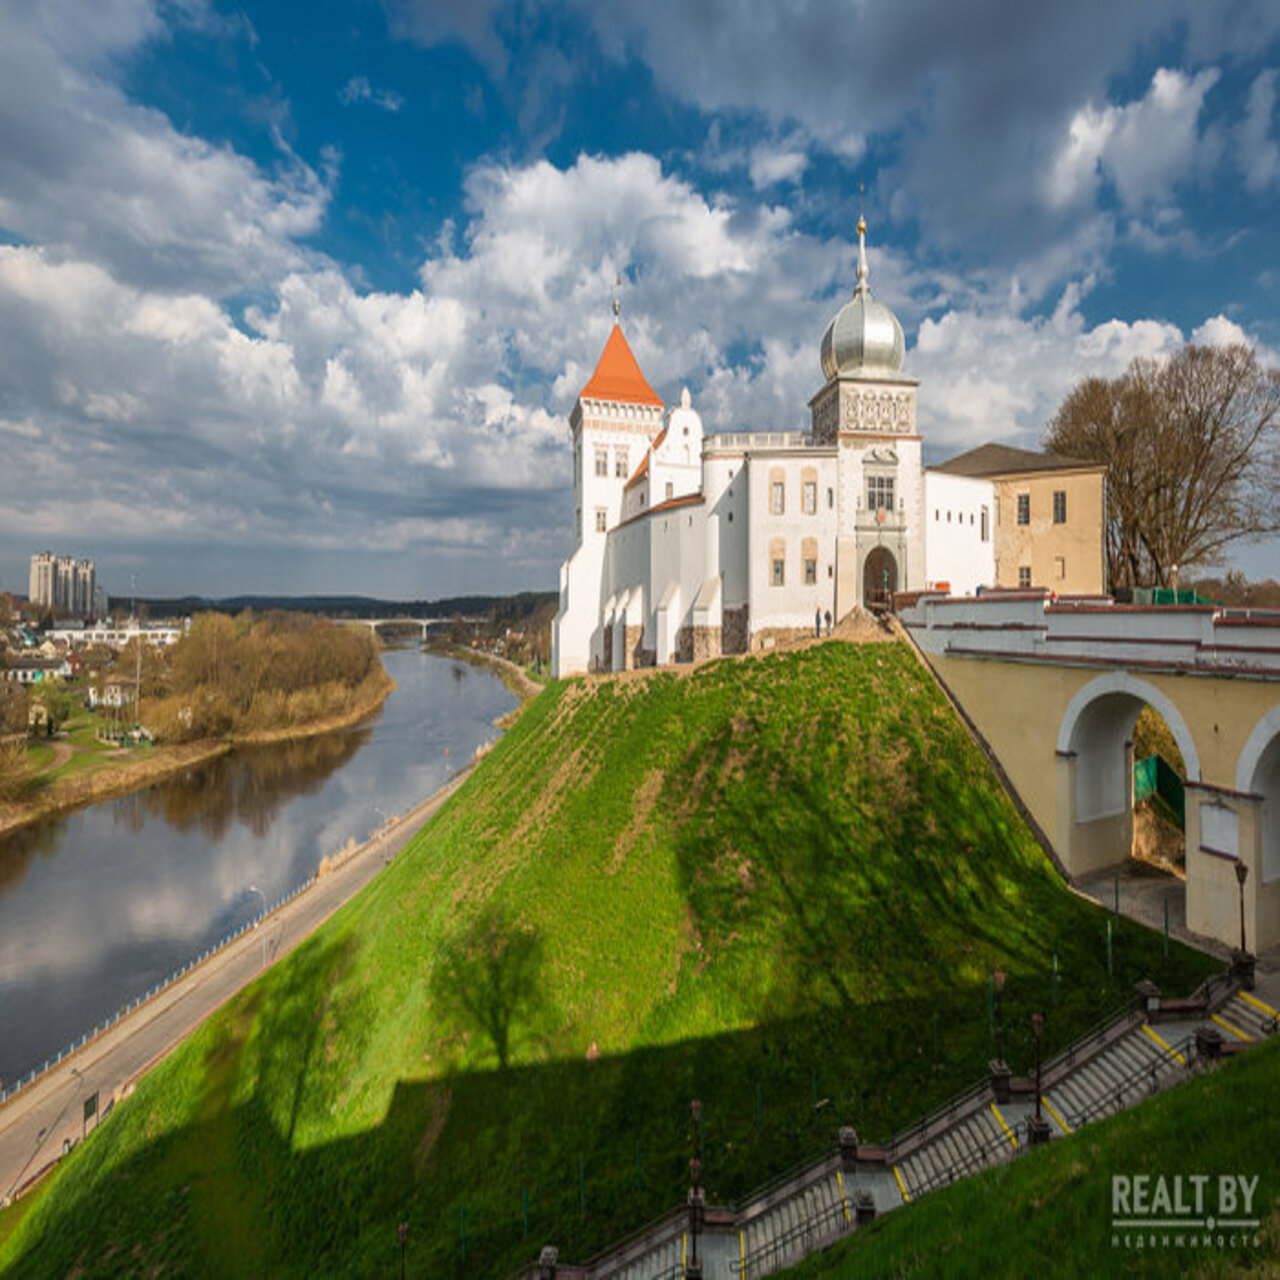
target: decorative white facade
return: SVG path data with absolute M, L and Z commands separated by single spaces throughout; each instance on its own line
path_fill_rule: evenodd
M 829 323 L 820 348 L 825 383 L 811 401 L 810 432 L 706 434 L 686 390 L 670 416 L 643 376 L 616 321 L 597 368 L 570 415 L 574 454 L 575 547 L 560 570 L 560 600 L 552 631 L 552 665 L 555 676 L 694 660 L 769 646 L 778 638 L 825 629 L 858 608 L 887 606 L 895 591 L 922 589 L 944 580 L 957 595 L 994 582 L 991 518 L 979 522 L 979 512 L 994 508 L 992 482 L 924 471 L 916 415 L 917 380 L 902 373 L 904 334 L 894 314 L 870 295 L 863 224 L 860 220 L 857 280 L 854 296 Z M 935 510 L 950 513 L 946 523 L 931 520 Z

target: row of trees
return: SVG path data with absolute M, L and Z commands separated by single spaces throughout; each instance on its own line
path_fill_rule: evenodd
M 220 735 L 225 732 L 285 728 L 343 713 L 367 682 L 384 678 L 373 635 L 311 616 L 278 610 L 256 615 L 248 610 L 233 618 L 217 612 L 198 615 L 187 633 L 171 650 L 147 718 L 159 735 L 170 741 Z
M 1280 531 L 1280 370 L 1262 368 L 1253 352 L 1243 345 L 1210 348 L 1192 345 L 1165 360 L 1137 357 L 1120 378 L 1086 378 L 1071 391 L 1051 422 L 1043 443 L 1052 452 L 1108 465 L 1106 553 L 1110 589 L 1147 585 L 1168 586 L 1179 572 L 1218 563 L 1233 543 Z

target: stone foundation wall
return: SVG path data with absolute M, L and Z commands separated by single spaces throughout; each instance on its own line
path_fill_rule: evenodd
M 693 627 L 686 625 L 679 629 L 675 651 L 675 661 L 682 663 L 691 663 L 694 658 L 694 650 Z
M 770 650 L 785 642 L 814 637 L 813 627 L 799 628 L 780 628 L 765 628 L 751 636 L 751 650 L 757 652 Z
M 642 627 L 638 626 L 629 626 L 624 628 L 623 665 L 623 670 L 630 670 L 639 664 L 638 660 L 641 651 Z
M 694 661 L 703 661 L 721 656 L 722 641 L 721 628 L 707 627 L 693 627 L 692 632 L 692 648 Z
M 749 644 L 749 605 L 734 609 L 723 609 L 722 620 L 721 653 L 726 654 L 740 654 L 748 652 Z

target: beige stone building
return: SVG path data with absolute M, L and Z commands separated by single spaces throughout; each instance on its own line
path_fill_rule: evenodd
M 985 444 L 931 469 L 945 474 L 989 481 L 994 488 L 993 538 L 995 586 L 1002 588 L 1044 588 L 1059 594 L 1100 594 L 1106 589 L 1104 538 L 1106 466 L 997 444 Z

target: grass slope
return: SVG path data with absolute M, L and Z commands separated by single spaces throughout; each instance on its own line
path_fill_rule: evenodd
M 1117 929 L 1114 978 L 1107 977 L 1104 914 L 1063 888 L 963 729 L 904 644 L 829 644 L 756 661 L 722 661 L 689 674 L 555 684 L 537 698 L 444 810 L 368 890 L 201 1029 L 70 1159 L 0 1252 L 0 1263 L 24 1275 L 168 1271 L 306 1274 L 382 1273 L 399 1263 L 396 1223 L 409 1222 L 409 1267 L 419 1275 L 459 1272 L 478 1274 L 502 1274 L 554 1239 L 566 1259 L 580 1258 L 682 1198 L 692 1141 L 689 1099 L 702 1098 L 705 1178 L 713 1201 L 732 1198 L 828 1142 L 845 1119 L 874 1141 L 979 1076 L 991 1051 L 985 977 L 997 964 L 1007 971 L 1008 1054 L 1017 1070 L 1031 1062 L 1030 1010 L 1045 1009 L 1052 1049 L 1125 998 L 1140 975 L 1174 991 L 1194 987 L 1210 962 L 1127 922 Z M 1053 956 L 1063 977 L 1054 1002 Z
M 839 1246 L 785 1273 L 799 1280 L 822 1276 L 905 1277 L 912 1275 L 984 1278 L 1008 1273 L 1011 1259 L 1053 1258 L 1053 1274 L 1079 1276 L 1276 1274 L 1280 1250 L 1280 1117 L 1273 1106 L 1259 1105 L 1280 1093 L 1280 1040 L 1275 1040 L 1130 1111 L 963 1182 L 889 1214 Z M 1220 1176 L 1258 1177 L 1252 1213 L 1263 1221 L 1260 1231 L 1214 1230 L 1209 1246 L 1166 1243 L 1162 1231 L 1151 1248 L 1149 1234 L 1111 1230 L 1112 1175 L 1149 1177 L 1152 1196 L 1156 1179 L 1209 1175 L 1205 1206 L 1211 1214 L 1218 1202 L 1216 1188 Z

